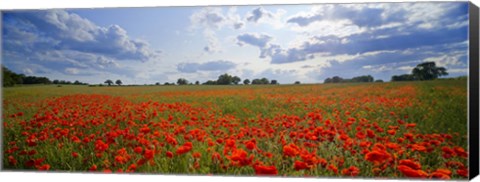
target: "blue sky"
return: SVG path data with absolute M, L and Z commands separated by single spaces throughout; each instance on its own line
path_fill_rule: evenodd
M 363 75 L 372 75 L 377 79 L 390 80 L 392 75 L 410 73 L 413 67 L 424 61 L 434 61 L 440 66 L 446 67 L 451 76 L 468 75 L 468 2 L 414 3 L 328 4 L 300 5 L 248 6 L 180 7 L 80 9 L 23 11 L 4 11 L 2 15 L 2 63 L 13 71 L 27 75 L 46 76 L 52 79 L 88 82 L 93 84 L 102 83 L 107 79 L 120 79 L 126 84 L 145 84 L 175 82 L 179 78 L 185 78 L 191 82 L 217 79 L 220 74 L 227 73 L 246 79 L 263 78 L 275 79 L 282 83 L 292 83 L 297 80 L 306 83 L 320 83 L 328 77 L 339 76 L 346 78 Z

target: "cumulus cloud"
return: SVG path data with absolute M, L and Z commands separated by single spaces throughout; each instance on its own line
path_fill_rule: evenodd
M 268 44 L 273 38 L 272 36 L 264 34 L 250 33 L 247 33 L 239 35 L 237 37 L 238 42 L 237 43 L 238 45 L 243 46 L 243 44 L 247 44 L 261 48 L 265 48 Z
M 224 27 L 228 26 L 234 29 L 240 29 L 244 27 L 245 23 L 241 19 L 237 12 L 236 7 L 231 7 L 226 14 L 223 13 L 221 8 L 211 7 L 206 7 L 208 8 L 203 8 L 198 11 L 194 12 L 190 17 L 190 23 L 191 21 L 190 29 L 191 31 L 199 29 L 203 31 L 203 35 L 208 44 L 202 48 L 207 53 L 221 52 L 220 42 L 217 37 L 215 31 L 222 29 Z
M 62 10 L 37 10 L 35 11 L 20 11 L 4 13 L 4 24 L 2 38 L 4 41 L 3 49 L 7 56 L 13 60 L 10 61 L 21 59 L 32 64 L 40 65 L 51 68 L 67 74 L 76 74 L 83 69 L 97 69 L 112 72 L 125 72 L 125 70 L 119 70 L 119 61 L 135 61 L 144 62 L 160 58 L 161 51 L 155 50 L 145 40 L 134 39 L 129 36 L 126 30 L 117 25 L 113 25 L 106 27 L 100 26 L 77 14 Z
M 247 20 L 248 21 L 257 23 L 259 19 L 267 17 L 273 17 L 273 13 L 270 12 L 261 7 L 260 7 L 253 9 L 246 18 Z
M 198 63 L 190 62 L 192 63 L 187 62 L 181 63 L 177 65 L 177 70 L 184 73 L 194 73 L 200 71 L 226 71 L 232 69 L 236 67 L 236 64 L 230 61 L 222 60 L 218 60 L 216 61 L 211 61 L 203 63 Z
M 65 73 L 74 75 L 79 73 L 79 70 L 76 68 L 66 68 L 65 71 Z
M 416 4 L 401 4 L 397 7 L 394 3 L 375 5 L 370 4 L 360 5 L 322 5 L 316 8 L 315 15 L 300 15 L 290 18 L 288 22 L 306 26 L 311 22 L 327 20 L 339 20 L 347 19 L 352 22 L 355 26 L 364 26 L 369 27 L 368 31 L 359 31 L 353 34 L 337 35 L 333 34 L 329 35 L 312 35 L 288 47 L 283 47 L 273 42 L 271 36 L 267 35 L 260 36 L 257 34 L 244 34 L 237 37 L 239 42 L 249 44 L 260 48 L 260 58 L 269 58 L 271 63 L 276 64 L 288 63 L 313 59 L 319 55 L 335 56 L 338 55 L 354 55 L 382 51 L 402 51 L 408 49 L 436 46 L 440 52 L 442 45 L 455 44 L 467 40 L 467 25 L 456 21 L 469 22 L 465 18 L 468 10 L 465 3 L 438 3 L 439 5 L 435 5 L 420 3 L 422 6 Z M 433 25 L 440 21 L 449 25 L 454 24 L 454 28 L 446 26 L 433 26 L 434 28 L 425 28 L 418 25 L 423 23 L 417 14 L 408 14 L 408 11 L 400 11 L 401 8 L 410 7 L 414 8 L 423 7 L 431 7 L 436 9 L 431 11 L 438 15 L 438 17 L 429 16 L 425 19 L 432 20 Z M 400 24 L 396 21 L 401 20 L 408 20 L 409 24 Z M 396 13 L 390 13 L 391 8 L 394 12 Z

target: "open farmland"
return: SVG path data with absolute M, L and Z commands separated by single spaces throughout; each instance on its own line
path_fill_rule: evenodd
M 434 81 L 354 84 L 282 85 L 184 86 L 89 87 L 85 86 L 31 86 L 3 88 L 2 163 L 4 170 L 43 170 L 77 172 L 89 171 L 176 174 L 313 176 L 317 177 L 350 176 L 367 177 L 402 177 L 456 179 L 461 178 L 466 179 L 468 174 L 467 157 L 467 86 L 465 80 L 438 80 Z

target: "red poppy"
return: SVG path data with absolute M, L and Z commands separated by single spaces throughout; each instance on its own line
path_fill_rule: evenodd
M 149 160 L 154 158 L 154 150 L 146 149 L 143 155 L 145 159 Z
M 171 151 L 167 151 L 166 154 L 167 157 L 169 158 L 173 158 L 173 154 L 174 155 Z
M 278 173 L 278 172 L 275 166 L 269 166 L 257 165 L 255 166 L 254 167 L 256 176 L 257 175 L 277 175 Z
M 354 166 L 352 166 L 348 168 L 342 170 L 342 174 L 346 176 L 352 176 L 352 177 L 356 176 L 360 173 L 360 169 Z
M 134 150 L 135 153 L 140 154 L 142 153 L 143 149 L 142 147 L 138 146 L 139 147 L 135 147 Z
M 413 169 L 408 166 L 404 165 L 400 165 L 396 168 L 403 174 L 408 177 L 420 178 L 424 178 L 428 177 L 428 174 L 425 172 L 421 170 L 417 170 Z
M 468 177 L 468 169 L 459 169 L 455 172 L 457 172 L 457 174 L 463 177 Z
M 285 156 L 294 157 L 299 154 L 299 148 L 294 144 L 288 144 L 290 145 L 285 145 L 283 148 L 283 153 Z
M 384 151 L 375 150 L 370 152 L 365 155 L 365 160 L 376 163 L 382 163 L 391 158 L 391 156 L 388 152 Z
M 77 152 L 72 152 L 72 157 L 77 158 L 79 155 Z
M 187 142 L 182 146 L 181 146 L 176 150 L 176 154 L 181 155 L 186 153 L 192 150 L 192 144 L 191 142 Z
M 296 161 L 295 160 L 294 165 L 295 170 L 300 171 L 298 170 L 308 169 L 309 167 L 307 164 L 307 163 L 300 161 Z
M 421 165 L 420 164 L 409 159 L 405 159 L 407 160 L 400 160 L 399 164 L 402 165 L 404 165 L 416 170 L 417 170 L 421 168 Z

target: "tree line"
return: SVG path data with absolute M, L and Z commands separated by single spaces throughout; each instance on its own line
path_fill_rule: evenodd
M 3 81 L 2 79 L 2 84 L 4 87 L 8 87 L 16 85 L 25 84 L 64 84 L 83 85 L 87 85 L 87 83 L 84 83 L 77 80 L 73 82 L 69 81 L 61 80 L 55 80 L 51 81 L 49 78 L 45 77 L 29 76 L 24 75 L 26 74 L 18 74 L 10 70 L 4 66 L 2 64 L 2 75 Z
M 264 77 L 265 78 L 257 78 L 250 81 L 250 79 L 245 79 L 244 78 L 243 83 L 241 78 L 237 76 L 230 75 L 226 73 L 220 75 L 217 80 L 209 80 L 201 84 L 204 85 L 237 85 L 241 83 L 245 85 L 247 85 L 251 84 L 253 85 L 278 84 L 280 83 L 276 80 L 270 80 Z M 187 84 L 193 85 L 193 83 L 189 82 L 187 79 L 183 78 L 179 78 L 176 83 L 178 85 L 189 85 Z M 169 83 L 167 82 L 163 85 L 175 85 L 175 83 Z M 200 85 L 200 81 L 195 81 L 194 85 Z M 159 86 L 159 83 L 155 84 Z
M 432 80 L 440 77 L 448 75 L 447 68 L 436 66 L 435 62 L 425 62 L 419 64 L 411 70 L 411 74 L 394 75 L 390 78 L 392 82 L 399 81 Z M 2 65 L 3 87 L 13 86 L 19 84 L 63 84 L 84 85 L 88 85 L 88 83 L 84 83 L 77 80 L 73 82 L 62 80 L 51 80 L 45 77 L 27 76 L 23 74 L 18 74 L 10 70 Z M 275 85 L 280 83 L 274 79 L 270 80 L 264 77 L 262 78 L 256 78 L 252 80 L 246 79 L 243 80 L 239 77 L 225 73 L 221 75 L 215 80 L 209 80 L 201 84 L 204 85 L 237 85 L 241 83 L 245 85 L 263 85 L 270 84 Z M 337 76 L 326 78 L 323 83 L 345 83 L 368 82 L 383 82 L 383 80 L 376 80 L 370 75 L 363 75 L 348 79 Z M 176 83 L 165 82 L 164 85 L 200 85 L 200 81 L 190 82 L 184 78 L 179 78 Z M 114 82 L 108 78 L 104 83 L 109 86 L 115 84 L 119 86 L 123 84 L 121 80 L 117 80 Z M 300 84 L 300 81 L 295 81 L 294 84 Z M 155 85 L 161 85 L 158 81 Z
M 365 76 L 360 76 L 354 77 L 350 79 L 345 79 L 338 76 L 333 76 L 335 77 L 325 79 L 324 82 L 325 83 L 347 83 L 364 82 L 374 82 L 374 79 L 371 75 L 363 75 Z M 383 82 L 383 80 L 376 80 L 375 82 Z

